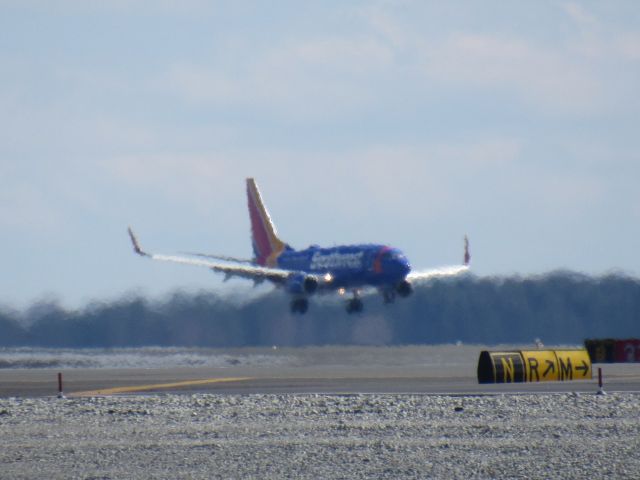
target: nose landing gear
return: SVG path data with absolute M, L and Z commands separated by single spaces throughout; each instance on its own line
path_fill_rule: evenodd
M 412 294 L 413 290 L 412 284 L 407 281 L 408 280 L 403 280 L 396 286 L 396 290 L 398 294 L 399 295 L 404 298 L 405 298 Z
M 386 304 L 390 304 L 395 302 L 396 294 L 397 293 L 393 290 L 386 289 L 382 291 L 383 299 L 384 303 Z
M 358 298 L 353 298 L 347 302 L 346 310 L 348 314 L 357 313 L 361 313 L 363 310 L 363 301 Z

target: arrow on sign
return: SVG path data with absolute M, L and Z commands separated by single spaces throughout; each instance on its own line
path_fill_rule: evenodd
M 589 367 L 586 361 L 584 360 L 582 360 L 582 365 L 580 366 L 575 367 L 575 370 L 578 371 L 582 370 L 583 372 L 583 377 L 586 376 L 589 369 Z
M 545 360 L 548 366 L 547 367 L 543 373 L 543 377 L 546 377 L 549 373 L 550 372 L 555 372 L 555 362 L 554 362 L 550 360 Z

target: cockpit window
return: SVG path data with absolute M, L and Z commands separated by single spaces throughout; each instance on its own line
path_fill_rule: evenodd
M 405 257 L 401 252 L 397 251 L 389 250 L 391 251 L 386 251 L 382 254 L 381 259 L 384 261 L 396 261 L 403 262 L 405 261 Z

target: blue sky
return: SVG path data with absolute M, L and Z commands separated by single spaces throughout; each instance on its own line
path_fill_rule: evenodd
M 465 232 L 471 237 L 474 271 L 479 275 L 538 274 L 561 268 L 592 274 L 620 271 L 640 276 L 640 226 L 640 8 L 636 2 L 520 2 L 338 1 L 308 2 L 110 1 L 0 1 L 0 226 L 1 236 L 0 304 L 21 307 L 41 298 L 56 298 L 70 307 L 135 291 L 158 297 L 174 288 L 251 289 L 250 285 L 237 280 L 226 283 L 207 270 L 144 261 L 132 255 L 125 228 L 131 223 L 146 248 L 157 252 L 206 251 L 245 257 L 251 253 L 243 178 L 255 176 L 282 237 L 295 247 L 360 242 L 389 243 L 403 249 L 417 269 L 459 262 Z

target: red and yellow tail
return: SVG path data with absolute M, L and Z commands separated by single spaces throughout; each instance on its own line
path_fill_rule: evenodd
M 286 244 L 278 238 L 276 230 L 264 205 L 256 183 L 253 178 L 246 179 L 247 185 L 248 206 L 251 221 L 252 239 L 253 248 L 255 256 L 255 260 L 258 265 L 272 267 L 277 267 L 277 257 L 286 249 Z

